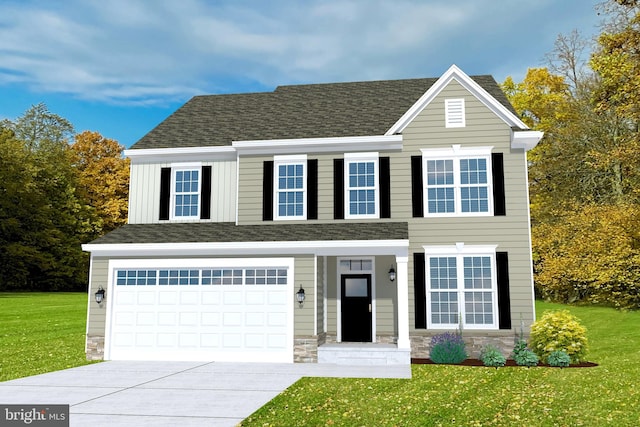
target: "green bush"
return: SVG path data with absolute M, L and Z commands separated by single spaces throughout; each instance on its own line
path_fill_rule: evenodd
M 432 337 L 430 351 L 430 358 L 434 363 L 443 364 L 461 364 L 468 356 L 466 351 L 465 344 L 460 333 L 451 333 L 447 332 Z
M 547 362 L 550 366 L 559 367 L 568 367 L 571 361 L 570 356 L 563 350 L 555 350 L 548 355 Z
M 548 363 L 548 358 L 553 351 L 560 350 L 565 351 L 569 356 L 572 363 L 578 363 L 584 359 L 588 350 L 587 344 L 586 329 L 575 316 L 571 314 L 568 310 L 546 312 L 540 319 L 533 323 L 531 328 L 530 343 L 532 350 L 539 356 L 541 360 Z
M 537 355 L 533 351 L 527 347 L 526 341 L 519 339 L 516 343 L 512 354 L 513 358 L 517 365 L 530 367 L 533 366 L 537 366 L 539 359 Z
M 480 359 L 485 366 L 492 367 L 497 367 L 504 366 L 506 362 L 506 358 L 502 354 L 495 346 L 491 345 L 486 345 L 482 350 L 480 354 Z

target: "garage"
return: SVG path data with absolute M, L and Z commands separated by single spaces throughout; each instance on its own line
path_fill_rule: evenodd
M 109 264 L 109 277 L 107 307 L 107 328 L 105 340 L 105 358 L 109 360 L 157 360 L 293 362 L 293 258 L 254 258 L 248 259 L 199 259 L 111 260 Z

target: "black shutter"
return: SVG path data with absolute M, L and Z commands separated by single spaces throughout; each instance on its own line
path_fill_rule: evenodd
M 334 219 L 344 219 L 344 159 L 334 159 Z
M 496 268 L 498 295 L 498 303 L 499 325 L 499 329 L 511 329 L 510 295 L 509 283 L 508 252 L 496 252 Z
M 171 181 L 171 168 L 161 168 L 160 185 L 160 199 L 159 216 L 159 220 L 169 220 L 170 212 L 170 203 Z
M 503 153 L 492 153 L 492 170 L 493 188 L 494 210 L 494 216 L 502 216 L 506 215 L 505 187 L 504 176 Z
M 415 314 L 415 329 L 426 329 L 426 288 L 425 265 L 425 253 L 413 253 L 414 279 L 414 292 Z
M 274 163 L 273 161 L 264 161 L 263 184 L 263 221 L 269 221 L 273 220 L 273 200 L 274 196 L 273 191 L 273 185 Z
M 312 159 L 307 161 L 307 219 L 318 219 L 318 159 Z
M 390 157 L 379 157 L 379 180 L 380 202 L 380 218 L 391 218 L 391 205 L 390 182 Z
M 202 169 L 201 197 L 200 219 L 211 219 L 211 206 L 212 168 L 211 166 L 203 166 Z
M 412 197 L 413 217 L 424 217 L 423 184 L 422 156 L 412 156 L 411 159 L 412 191 Z

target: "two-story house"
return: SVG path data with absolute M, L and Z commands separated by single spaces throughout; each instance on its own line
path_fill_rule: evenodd
M 194 97 L 124 153 L 132 160 L 128 224 L 82 247 L 91 254 L 87 333 L 87 357 L 97 359 L 385 363 L 410 363 L 410 357 L 427 357 L 431 335 L 462 326 L 465 338 L 474 351 L 489 341 L 509 351 L 522 323 L 526 332 L 534 317 L 526 152 L 537 144 L 543 134 L 529 129 L 519 118 L 492 76 L 469 77 L 454 65 L 439 78 L 282 86 L 272 92 Z M 98 290 L 106 292 L 100 304 L 93 296 Z

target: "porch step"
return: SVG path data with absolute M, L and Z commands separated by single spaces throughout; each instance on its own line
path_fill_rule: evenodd
M 396 345 L 390 344 L 362 343 L 337 343 L 335 344 L 325 344 L 318 347 L 318 363 L 328 363 L 342 365 L 409 365 L 411 361 L 409 349 L 398 349 Z

